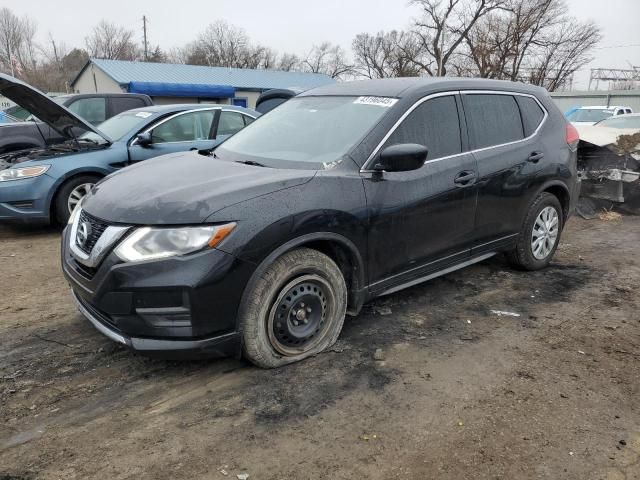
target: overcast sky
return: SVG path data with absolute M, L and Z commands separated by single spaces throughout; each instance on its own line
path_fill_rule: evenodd
M 158 0 L 143 2 L 132 0 L 3 0 L 3 4 L 18 14 L 28 14 L 37 21 L 39 41 L 45 42 L 50 32 L 57 41 L 62 41 L 68 46 L 84 46 L 84 39 L 93 25 L 103 18 L 139 32 L 140 42 L 142 38 L 142 14 L 148 17 L 148 37 L 152 45 L 159 44 L 164 50 L 183 45 L 191 40 L 210 23 L 222 18 L 245 29 L 252 40 L 273 48 L 280 52 L 285 51 L 303 55 L 315 44 L 327 40 L 341 45 L 349 51 L 352 39 L 358 33 L 405 28 L 416 13 L 415 8 L 408 6 L 407 0 L 273 0 L 267 1 L 251 0 Z M 640 67 L 640 0 L 568 0 L 571 13 L 580 19 L 593 19 L 601 26 L 603 35 L 600 49 L 594 51 L 595 60 L 578 75 L 577 87 L 586 89 L 590 67 L 630 68 L 629 63 Z

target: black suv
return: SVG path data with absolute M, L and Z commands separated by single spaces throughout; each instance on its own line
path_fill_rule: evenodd
M 193 152 L 161 157 L 121 170 L 98 184 L 74 213 L 63 236 L 62 264 L 80 311 L 105 335 L 138 351 L 211 355 L 241 353 L 261 367 L 277 367 L 315 354 L 332 345 L 340 333 L 346 313 L 356 315 L 365 302 L 504 252 L 515 266 L 533 271 L 549 264 L 577 196 L 576 152 L 577 134 L 542 88 L 501 81 L 442 78 L 405 78 L 340 83 L 301 93 L 264 116 L 210 152 Z
M 93 94 L 76 94 L 53 97 L 53 101 L 65 107 L 94 126 L 98 125 L 107 119 L 127 110 L 153 105 L 150 97 L 142 94 L 116 93 L 95 93 Z M 24 149 L 37 148 L 44 148 L 48 145 L 62 143 L 66 139 L 44 122 L 36 120 L 32 121 L 27 119 L 32 115 L 25 107 L 15 106 L 4 111 L 10 115 L 24 121 L 4 124 L 0 125 L 0 154 Z

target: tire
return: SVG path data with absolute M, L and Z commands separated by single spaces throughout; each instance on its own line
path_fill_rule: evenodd
M 556 196 L 547 192 L 542 192 L 534 201 L 528 209 L 521 231 L 518 236 L 515 249 L 507 253 L 507 257 L 511 264 L 517 268 L 533 271 L 545 268 L 550 262 L 557 248 L 563 227 L 563 212 L 560 202 Z M 541 234 L 542 231 L 546 231 L 548 235 Z M 545 213 L 548 220 L 545 222 Z M 552 227 L 547 229 L 547 225 Z M 534 237 L 534 227 L 536 232 Z
M 93 186 L 101 177 L 94 175 L 80 175 L 69 180 L 62 185 L 56 194 L 54 202 L 54 211 L 55 219 L 58 223 L 63 225 L 67 223 L 71 213 L 69 206 L 70 197 L 73 192 L 85 185 Z
M 239 313 L 239 326 L 244 356 L 258 367 L 273 368 L 289 364 L 317 354 L 334 344 L 342 330 L 347 306 L 347 289 L 343 275 L 334 261 L 319 251 L 307 248 L 300 248 L 284 254 L 260 273 L 255 274 L 244 293 Z

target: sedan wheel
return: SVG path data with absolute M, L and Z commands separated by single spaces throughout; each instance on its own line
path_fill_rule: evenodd
M 70 193 L 67 202 L 69 213 L 72 213 L 75 208 L 82 198 L 88 194 L 91 189 L 94 185 L 94 183 L 84 183 L 75 187 Z

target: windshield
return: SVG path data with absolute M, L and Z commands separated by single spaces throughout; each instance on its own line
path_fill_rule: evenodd
M 598 126 L 613 128 L 630 129 L 640 129 L 640 116 L 632 116 L 622 115 L 606 119 L 598 123 Z
M 117 115 L 103 122 L 96 127 L 98 130 L 114 141 L 120 140 L 133 129 L 139 129 L 148 122 L 148 118 L 152 115 L 150 112 L 142 112 L 128 111 Z M 105 143 L 104 139 L 92 132 L 88 132 L 79 137 L 101 143 Z
M 300 162 L 331 163 L 338 160 L 363 138 L 396 101 L 396 99 L 381 97 L 340 97 L 323 96 L 319 97 L 301 97 L 293 98 L 266 114 L 222 144 L 219 150 L 222 158 L 226 152 L 247 156 L 257 157 L 262 161 L 271 159 Z
M 598 122 L 609 117 L 613 116 L 613 110 L 601 109 L 596 109 L 582 108 L 584 109 L 579 109 L 572 113 L 567 117 L 569 121 L 574 122 Z

